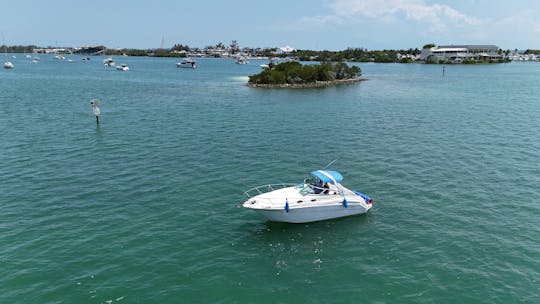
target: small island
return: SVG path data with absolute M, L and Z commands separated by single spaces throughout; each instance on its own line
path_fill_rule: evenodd
M 333 63 L 309 64 L 303 65 L 298 62 L 284 62 L 276 65 L 272 63 L 260 73 L 249 77 L 249 82 L 246 84 L 251 87 L 264 88 L 316 88 L 355 83 L 364 80 L 361 76 L 361 69 L 357 66 L 349 66 L 343 62 Z

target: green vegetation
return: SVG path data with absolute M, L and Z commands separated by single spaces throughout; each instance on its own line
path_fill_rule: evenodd
M 104 55 L 110 56 L 114 55 L 119 56 L 117 55 L 122 55 L 124 54 L 130 56 L 148 56 L 149 51 L 145 50 L 131 49 L 107 49 L 104 51 Z
M 297 57 L 302 61 L 319 61 L 321 62 L 332 61 L 336 62 L 341 61 L 364 62 L 401 62 L 398 58 L 398 54 L 405 55 L 418 55 L 421 51 L 417 49 L 399 50 L 386 50 L 368 51 L 367 49 L 359 48 L 350 48 L 340 51 L 330 51 L 326 50 L 322 51 L 300 50 L 297 50 L 293 55 Z
M 190 51 L 190 47 L 188 45 L 176 44 L 171 48 L 171 51 L 183 51 L 188 52 Z
M 154 49 L 150 50 L 130 49 L 106 49 L 103 55 L 112 56 L 126 55 L 129 56 L 143 56 L 166 57 L 186 57 L 185 53 L 172 52 L 168 49 Z
M 32 53 L 35 47 L 36 49 L 37 47 L 32 45 L 24 46 L 23 45 L 11 46 L 2 45 L 0 48 L 0 49 L 2 52 L 13 53 Z
M 284 62 L 266 69 L 260 73 L 249 77 L 249 83 L 256 84 L 262 84 L 277 85 L 288 84 L 292 85 L 299 84 L 308 84 L 323 81 L 329 81 L 349 79 L 354 79 L 361 75 L 361 69 L 356 66 L 349 67 L 345 62 L 339 62 L 334 64 L 330 63 L 322 63 L 318 65 L 303 65 L 297 62 Z
M 532 54 L 538 55 L 540 54 L 540 50 L 535 50 L 527 49 L 524 53 L 525 55 Z M 517 54 L 517 49 L 516 52 Z

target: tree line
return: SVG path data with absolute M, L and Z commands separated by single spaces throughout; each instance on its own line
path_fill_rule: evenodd
M 422 52 L 418 48 L 405 50 L 374 50 L 370 51 L 363 48 L 347 48 L 346 50 L 338 51 L 331 51 L 325 50 L 321 51 L 305 50 L 298 50 L 293 54 L 296 56 L 302 61 L 318 61 L 322 62 L 327 61 L 339 62 L 340 61 L 363 62 L 398 62 L 402 60 L 398 58 L 398 54 L 405 55 L 417 55 Z

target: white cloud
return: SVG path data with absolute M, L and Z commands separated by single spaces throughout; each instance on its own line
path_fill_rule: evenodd
M 363 17 L 382 20 L 392 20 L 396 18 L 405 17 L 405 19 L 429 24 L 432 30 L 442 31 L 451 26 L 476 25 L 481 24 L 480 20 L 474 17 L 466 15 L 447 5 L 441 4 L 427 4 L 422 0 L 335 0 L 329 5 L 333 11 L 331 15 L 304 18 L 304 22 L 315 24 L 341 23 L 345 20 L 354 19 L 359 17 Z
M 531 31 L 536 33 L 540 32 L 540 21 L 536 15 L 536 14 L 530 11 L 522 11 L 524 12 L 519 12 L 511 16 L 503 18 L 497 21 L 496 24 L 499 28 L 507 28 L 513 31 Z
M 535 11 L 527 10 L 513 12 L 513 14 L 506 17 L 490 21 L 490 27 L 479 27 L 470 33 L 478 40 L 482 39 L 486 41 L 494 41 L 502 47 L 511 49 L 516 48 L 529 48 L 538 49 L 538 35 L 540 32 L 540 21 L 538 15 Z
M 389 43 L 407 45 L 411 43 L 422 43 L 426 41 L 432 41 L 442 44 L 494 44 L 504 48 L 534 48 L 539 49 L 538 35 L 540 31 L 540 19 L 538 6 L 518 4 L 514 7 L 502 8 L 493 8 L 487 11 L 482 11 L 482 18 L 460 10 L 448 0 L 329 0 L 328 10 L 326 14 L 318 16 L 305 17 L 295 24 L 297 29 L 308 31 L 316 27 L 334 33 L 349 31 L 348 37 L 352 37 L 375 45 Z M 480 1 L 485 5 L 493 4 L 487 1 Z

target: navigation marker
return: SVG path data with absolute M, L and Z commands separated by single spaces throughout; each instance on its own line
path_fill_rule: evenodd
M 97 99 L 92 99 L 90 102 L 90 103 L 92 106 L 94 115 L 96 116 L 96 124 L 100 125 L 99 124 L 99 120 L 100 110 L 99 104 L 100 106 L 100 101 Z

